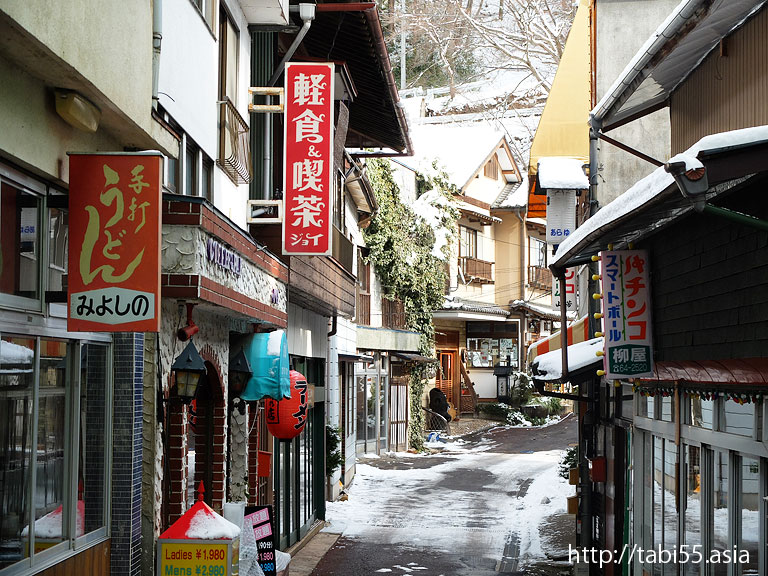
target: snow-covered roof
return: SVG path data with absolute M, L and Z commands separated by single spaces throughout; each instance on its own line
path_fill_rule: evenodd
M 420 124 L 413 125 L 410 132 L 414 148 L 414 162 L 422 173 L 433 174 L 433 162 L 437 159 L 438 169 L 444 169 L 449 177 L 451 182 L 461 190 L 503 140 L 505 134 L 485 123 L 466 123 Z
M 589 188 L 589 181 L 583 169 L 583 160 L 565 157 L 541 157 L 538 162 L 538 178 L 540 186 L 545 189 L 561 189 L 576 190 Z
M 527 301 L 521 300 L 513 300 L 510 306 L 514 309 L 522 309 L 527 310 L 539 316 L 556 321 L 561 320 L 561 315 L 560 311 L 555 309 L 550 306 L 540 305 L 533 304 Z M 565 316 L 569 319 L 576 319 L 576 312 L 567 312 Z
M 456 296 L 446 296 L 444 302 L 442 310 L 459 310 L 471 312 L 477 312 L 502 316 L 508 316 L 509 312 L 505 309 L 495 304 L 491 303 L 467 300 Z
M 672 175 L 666 172 L 662 166 L 636 183 L 623 194 L 604 207 L 580 226 L 559 245 L 551 264 L 558 267 L 570 266 L 569 260 L 573 257 L 591 241 L 603 235 L 615 225 L 631 218 L 633 214 L 656 200 L 675 183 Z M 728 151 L 735 148 L 768 143 L 768 126 L 760 126 L 706 136 L 680 155 L 670 161 L 695 157 L 704 153 Z M 666 219 L 670 221 L 694 210 L 690 203 L 675 211 L 667 211 Z M 676 189 L 671 192 L 676 198 L 682 196 Z M 665 223 L 659 220 L 656 226 L 660 226 Z
M 595 354 L 603 349 L 603 338 L 599 337 L 568 346 L 568 372 L 571 373 L 594 364 L 602 363 L 603 359 Z M 537 356 L 531 366 L 534 380 L 549 382 L 560 380 L 563 376 L 562 365 L 562 350 L 558 349 Z
M 528 177 L 525 173 L 521 182 L 515 183 L 509 183 L 504 187 L 499 195 L 493 203 L 491 209 L 512 209 L 523 208 L 527 205 L 528 195 Z
M 486 223 L 498 223 L 503 221 L 499 218 L 491 215 L 490 210 L 485 208 L 479 207 L 464 201 L 458 201 L 458 208 L 463 212 L 467 214 L 470 219 L 474 216 L 475 217 Z

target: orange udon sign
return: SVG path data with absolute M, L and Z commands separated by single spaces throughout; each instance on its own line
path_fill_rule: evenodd
M 162 155 L 155 152 L 128 154 L 70 154 L 68 306 L 68 329 L 72 331 L 131 332 L 159 331 L 160 317 L 160 268 Z

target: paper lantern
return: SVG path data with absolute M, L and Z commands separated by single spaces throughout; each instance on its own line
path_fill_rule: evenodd
M 266 422 L 268 430 L 272 435 L 280 440 L 290 440 L 299 435 L 306 424 L 308 410 L 307 397 L 307 391 L 308 385 L 305 377 L 297 371 L 293 370 L 290 373 L 290 381 L 291 395 L 279 401 L 269 398 L 265 399 Z

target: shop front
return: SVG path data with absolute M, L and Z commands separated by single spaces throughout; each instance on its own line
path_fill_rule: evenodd
M 127 512 L 113 501 L 115 489 L 125 489 L 125 484 L 113 474 L 132 469 L 133 461 L 119 457 L 118 451 L 131 444 L 131 431 L 135 425 L 133 410 L 115 411 L 113 406 L 127 394 L 136 392 L 128 371 L 113 378 L 115 350 L 122 347 L 131 337 L 93 332 L 70 332 L 67 327 L 66 293 L 68 270 L 68 201 L 60 189 L 0 162 L 0 195 L 2 210 L 2 272 L 0 280 L 0 567 L 18 573 L 39 572 L 42 565 L 70 568 L 87 556 L 94 574 L 108 574 L 112 522 Z
M 700 566 L 709 560 L 715 574 L 760 574 L 765 567 L 766 517 L 766 499 L 768 495 L 768 461 L 764 439 L 766 417 L 764 397 L 768 390 L 764 383 L 768 363 L 762 360 L 756 362 L 686 362 L 667 367 L 662 363 L 656 369 L 665 379 L 641 382 L 636 386 L 634 451 L 635 501 L 634 540 L 640 547 L 659 551 L 659 558 L 676 556 L 685 575 L 699 574 Z M 653 574 L 673 574 L 676 567 L 661 561 L 654 567 Z

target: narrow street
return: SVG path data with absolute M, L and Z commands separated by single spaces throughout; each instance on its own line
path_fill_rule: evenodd
M 562 422 L 543 428 L 496 428 L 448 442 L 442 453 L 430 455 L 399 454 L 367 459 L 358 465 L 356 479 L 348 494 L 348 500 L 329 504 L 327 515 L 330 525 L 325 531 L 342 534 L 313 572 L 313 576 L 362 576 L 370 574 L 419 574 L 425 576 L 487 576 L 499 574 L 558 574 L 568 569 L 562 561 L 574 534 L 574 517 L 566 514 L 566 497 L 575 490 L 556 474 L 563 451 L 576 441 L 576 419 L 571 416 Z

